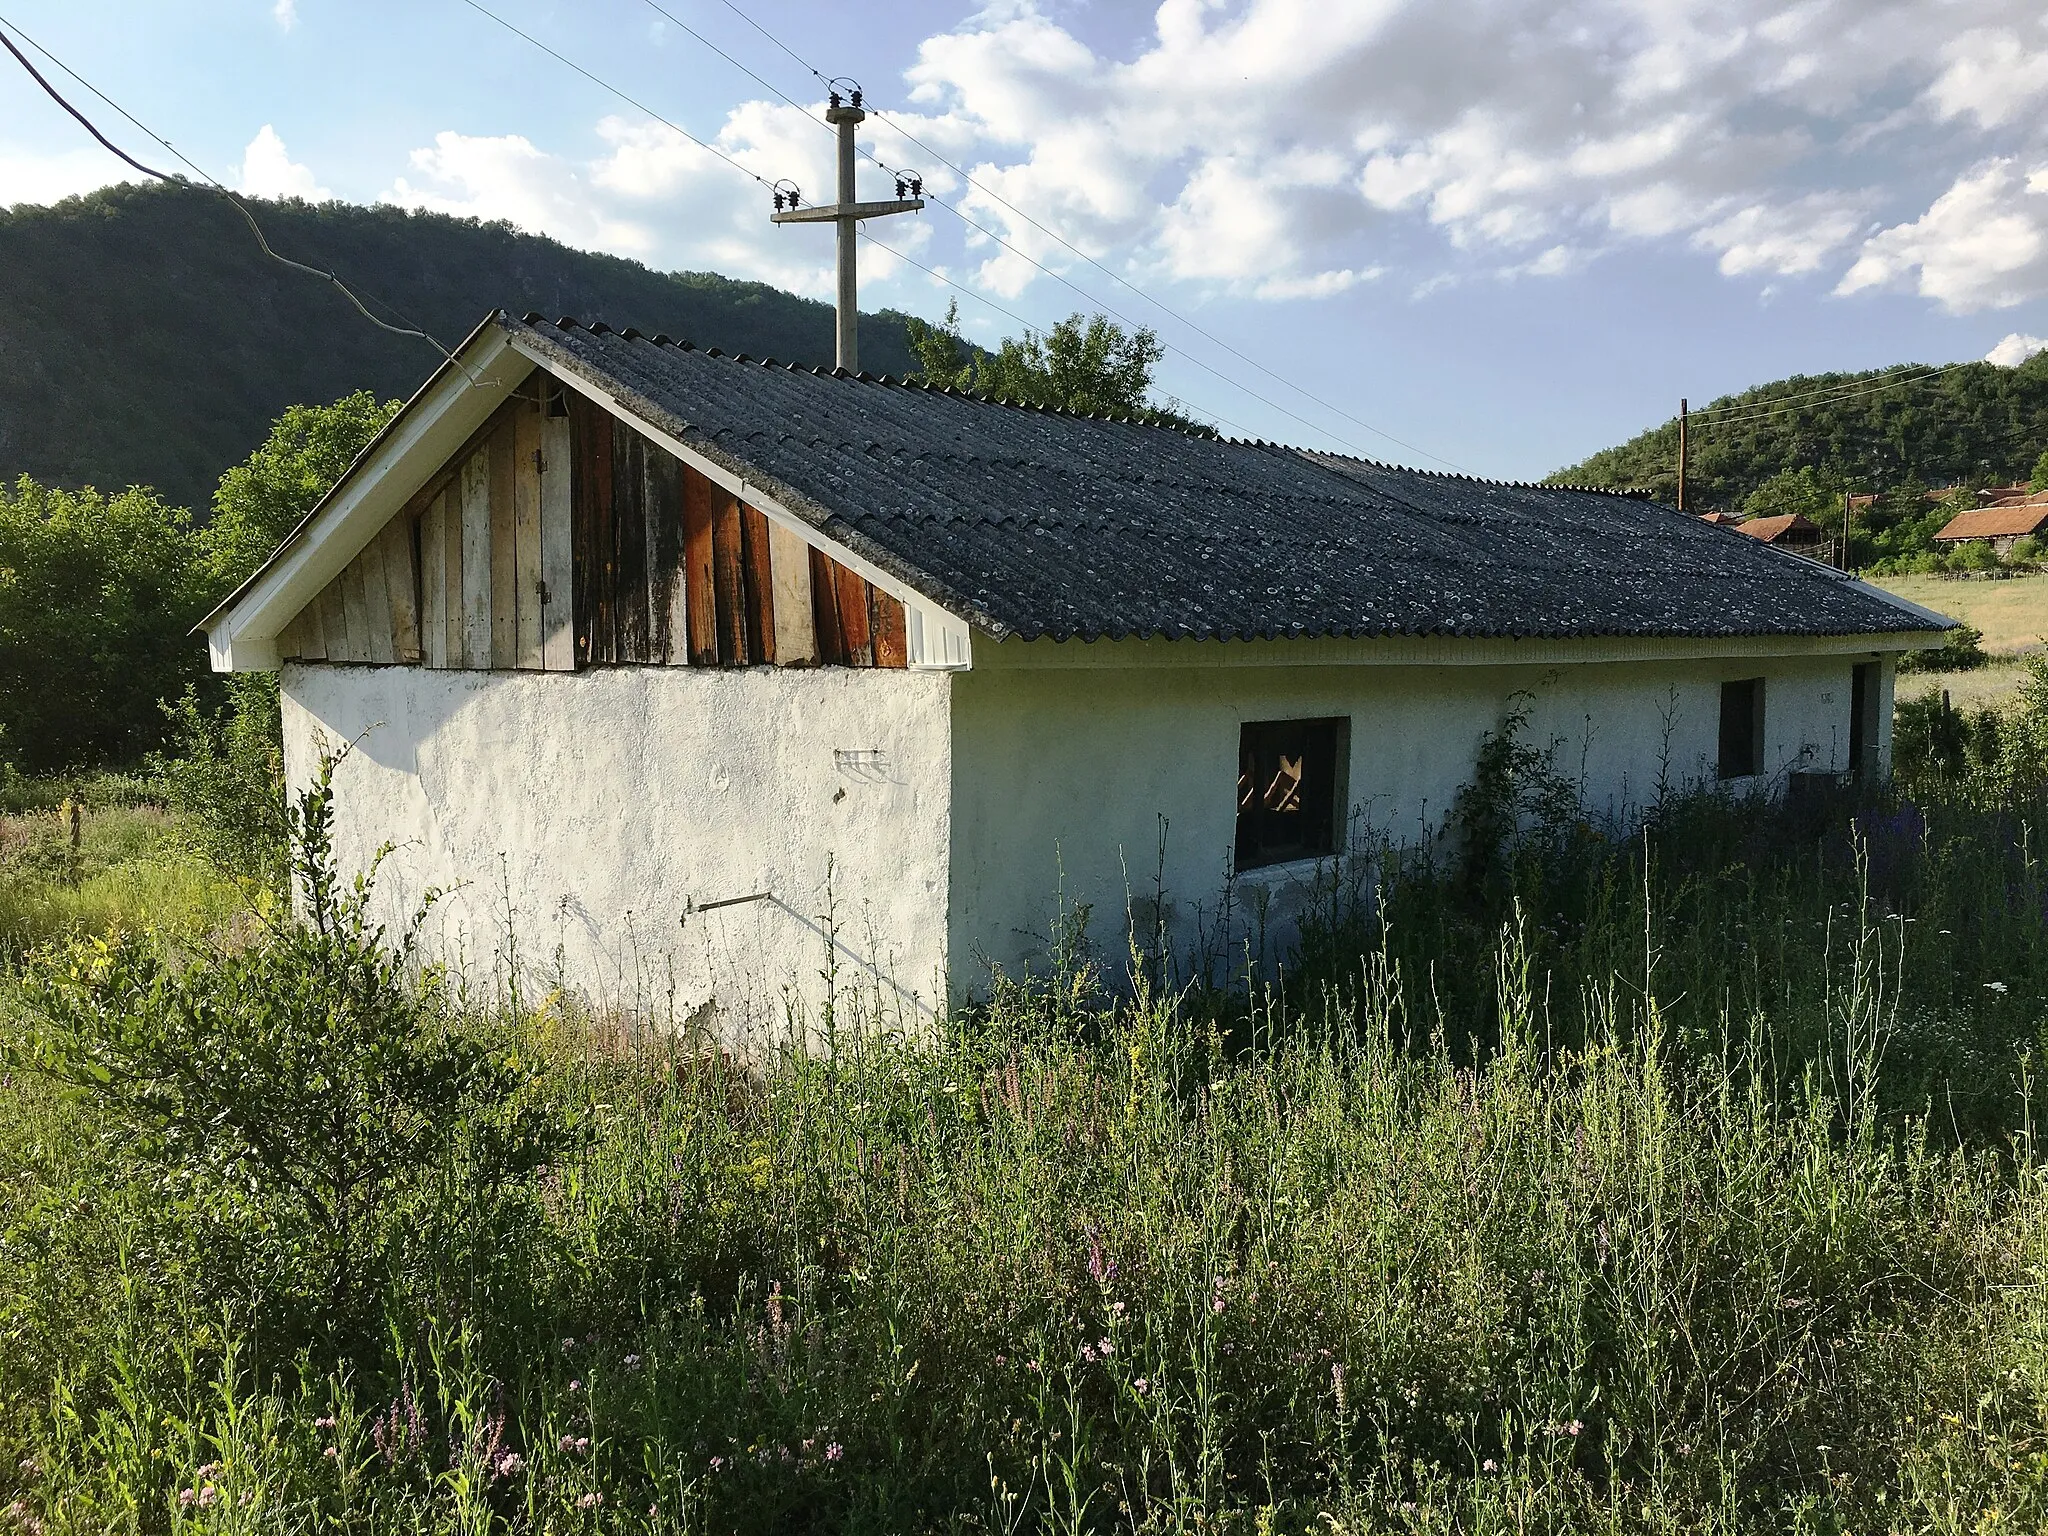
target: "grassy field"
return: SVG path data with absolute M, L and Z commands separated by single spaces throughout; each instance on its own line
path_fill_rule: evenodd
M 1994 1531 L 2048 1526 L 2048 1187 L 2031 1138 L 2034 1075 L 2048 1028 L 2048 798 L 1755 809 L 1707 798 L 1668 805 L 1645 835 L 1613 845 L 1536 830 L 1469 872 L 1392 869 L 1378 908 L 1338 899 L 1313 923 L 1290 986 L 1166 997 L 1125 986 L 1114 954 L 1003 991 L 928 1040 L 868 1038 L 849 996 L 838 1056 L 738 1063 L 702 1043 L 637 1036 L 564 1002 L 470 1012 L 352 928 L 345 885 L 307 893 L 322 926 L 203 941 L 167 875 L 149 885 L 172 940 L 125 939 L 16 967 L 0 1011 L 0 1530 L 79 1533 L 1114 1532 Z M 94 826 L 106 870 L 179 862 L 177 829 L 140 813 Z
M 1939 576 L 1899 576 L 1876 579 L 1874 584 L 1916 603 L 1975 626 L 1983 632 L 1983 647 L 1995 653 L 2013 653 L 2034 648 L 2048 639 L 2048 574 L 2036 574 L 2000 580 L 1951 579 Z
M 2017 662 L 2001 658 L 1981 667 L 1959 672 L 1921 673 L 1901 673 L 1896 680 L 1896 698 L 1902 702 L 1946 693 L 1955 709 L 1968 713 L 1985 708 L 2002 708 L 2014 699 L 2026 674 Z

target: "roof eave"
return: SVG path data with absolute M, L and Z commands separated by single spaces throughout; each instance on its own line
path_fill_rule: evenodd
M 532 371 L 532 361 L 514 349 L 502 310 L 488 315 L 364 449 L 330 491 L 300 521 L 268 560 L 195 628 L 206 633 L 215 671 L 269 671 L 280 663 L 275 640 L 292 618 L 335 577 L 373 532 L 393 516 Z

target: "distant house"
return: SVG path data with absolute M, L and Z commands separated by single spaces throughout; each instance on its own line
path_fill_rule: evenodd
M 557 984 L 602 1002 L 653 1006 L 751 1041 L 849 990 L 911 1024 L 1087 938 L 1113 961 L 1134 942 L 1199 970 L 1286 938 L 1344 853 L 1437 837 L 1485 738 L 1513 710 L 1577 784 L 1591 816 L 1624 820 L 1668 785 L 1725 783 L 1735 793 L 1775 794 L 1796 774 L 1885 773 L 1897 656 L 1938 643 L 1949 621 L 1841 573 L 1628 495 L 1475 480 L 699 350 L 664 337 L 500 313 L 487 318 L 253 577 L 204 623 L 217 670 L 279 670 L 289 782 L 306 784 L 325 745 L 359 742 L 335 776 L 337 854 L 358 867 L 389 845 L 378 898 L 397 906 L 439 888 L 426 937 L 454 963 L 486 968 L 516 947 Z
M 2019 499 L 1959 513 L 1934 536 L 1936 542 L 1952 547 L 1975 543 L 1988 543 L 1999 555 L 2007 555 L 2020 538 L 2042 537 L 2044 528 L 2048 526 L 2048 491 Z
M 1739 526 L 1743 520 L 1740 515 L 1716 510 L 1701 514 L 1700 521 L 1716 526 Z
M 1801 514 L 1794 513 L 1768 517 L 1750 518 L 1736 525 L 1738 531 L 1761 542 L 1800 553 L 1817 553 L 1827 541 L 1824 530 Z

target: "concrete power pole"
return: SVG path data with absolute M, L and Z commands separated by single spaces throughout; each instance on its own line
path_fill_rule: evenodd
M 1688 402 L 1682 398 L 1678 421 L 1677 508 L 1681 513 L 1687 509 L 1688 429 Z
M 829 206 L 800 207 L 797 190 L 776 191 L 772 223 L 836 223 L 837 231 L 836 366 L 858 373 L 857 227 L 860 220 L 923 210 L 921 177 L 898 177 L 896 199 L 863 203 L 856 201 L 855 184 L 856 147 L 854 130 L 867 116 L 861 106 L 861 92 L 854 88 L 846 105 L 838 91 L 830 92 L 827 119 L 837 130 L 837 200 Z

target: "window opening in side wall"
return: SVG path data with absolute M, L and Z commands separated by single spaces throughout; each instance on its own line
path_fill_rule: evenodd
M 1348 738 L 1348 719 L 1332 718 L 1244 723 L 1241 728 L 1234 863 L 1240 871 L 1284 862 L 1331 855 L 1337 851 L 1344 794 L 1343 776 Z
M 1724 780 L 1752 776 L 1761 772 L 1764 735 L 1764 678 L 1752 678 L 1722 683 L 1719 734 L 1719 777 Z
M 1860 663 L 1852 668 L 1851 711 L 1848 766 L 1851 773 L 1861 775 L 1868 771 L 1870 760 L 1876 678 L 1876 663 Z

